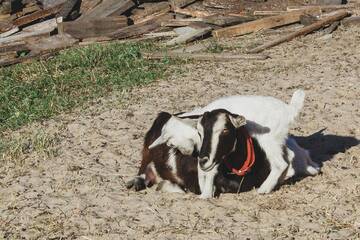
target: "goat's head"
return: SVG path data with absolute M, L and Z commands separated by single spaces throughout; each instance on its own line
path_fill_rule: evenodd
M 168 119 L 166 123 L 162 127 L 160 136 L 149 146 L 149 150 L 159 145 L 166 143 L 169 147 L 173 147 L 179 150 L 182 154 L 187 155 L 192 155 L 193 152 L 198 150 L 200 143 L 200 137 L 196 129 L 197 119 L 182 119 L 168 113 L 165 113 L 168 115 Z
M 205 112 L 202 117 L 198 122 L 197 129 L 201 137 L 202 144 L 200 150 L 198 158 L 200 168 L 204 171 L 210 171 L 234 150 L 237 142 L 236 138 L 237 136 L 237 129 L 247 123 L 244 117 L 239 115 L 233 114 L 223 109 L 217 109 L 210 112 Z

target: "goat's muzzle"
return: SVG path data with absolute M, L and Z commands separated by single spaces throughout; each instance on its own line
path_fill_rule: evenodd
M 202 158 L 199 157 L 198 159 L 200 167 L 202 168 L 208 161 L 210 159 L 207 157 L 200 157 Z

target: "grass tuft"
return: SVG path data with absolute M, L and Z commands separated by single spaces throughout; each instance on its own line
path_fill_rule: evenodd
M 25 155 L 35 152 L 41 156 L 45 158 L 49 158 L 57 156 L 58 152 L 59 138 L 57 134 L 49 134 L 42 131 L 38 131 L 33 133 L 19 136 L 10 140 L 6 141 L 0 141 L 0 159 L 3 164 L 3 161 L 9 161 L 13 162 L 16 166 L 21 166 L 24 164 L 23 161 Z
M 89 100 L 103 96 L 112 91 L 123 90 L 138 85 L 146 84 L 163 76 L 166 66 L 171 63 L 167 61 L 151 61 L 143 59 L 140 54 L 142 50 L 149 51 L 156 49 L 151 43 L 111 43 L 106 45 L 97 45 L 63 51 L 57 56 L 51 59 L 13 66 L 0 69 L 0 132 L 9 129 L 15 129 L 34 121 L 48 118 L 81 105 Z

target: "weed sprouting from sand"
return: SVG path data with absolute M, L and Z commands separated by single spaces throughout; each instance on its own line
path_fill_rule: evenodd
M 0 151 L 1 155 L 0 157 L 0 161 L 11 161 L 16 165 L 21 167 L 24 163 L 23 160 L 26 155 L 36 152 L 36 153 L 44 158 L 49 158 L 57 156 L 59 151 L 58 145 L 60 140 L 57 134 L 49 134 L 42 131 L 38 131 L 30 134 L 23 134 L 20 136 L 10 140 L 2 140 L 0 144 Z

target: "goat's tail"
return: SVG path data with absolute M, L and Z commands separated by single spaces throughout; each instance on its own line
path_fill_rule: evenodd
M 294 119 L 297 117 L 304 104 L 305 94 L 305 92 L 301 89 L 299 89 L 294 92 L 290 102 L 291 112 L 292 110 L 291 118 Z

